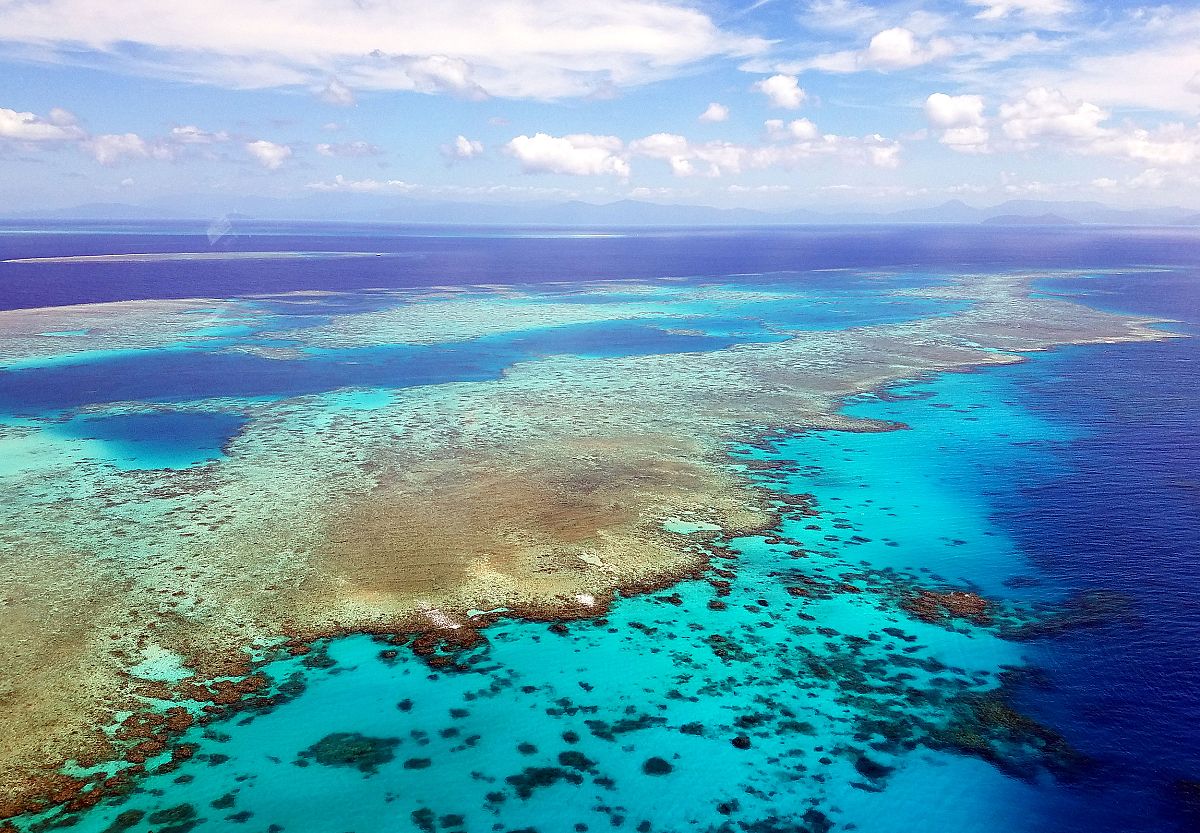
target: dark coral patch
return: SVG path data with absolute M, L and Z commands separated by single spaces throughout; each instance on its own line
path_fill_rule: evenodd
M 348 733 L 342 732 L 329 734 L 312 746 L 299 753 L 302 760 L 311 759 L 324 766 L 353 767 L 367 774 L 374 774 L 380 765 L 390 762 L 394 757 L 394 749 L 400 742 L 398 738 L 382 738 L 366 736 L 360 733 Z
M 576 785 L 583 783 L 583 777 L 575 771 L 556 767 L 530 767 L 517 774 L 509 776 L 504 780 L 514 787 L 518 795 L 523 799 L 530 799 L 535 789 L 552 786 L 560 781 L 564 781 Z
M 646 760 L 642 766 L 642 770 L 646 775 L 655 776 L 660 776 L 670 774 L 674 768 L 668 761 L 658 756 L 654 756 Z

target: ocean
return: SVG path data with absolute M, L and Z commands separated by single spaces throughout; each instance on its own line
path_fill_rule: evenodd
M 416 228 L 238 223 L 220 239 L 187 225 L 23 225 L 0 230 L 0 308 L 9 309 L 204 298 L 162 319 L 123 318 L 127 306 L 98 307 L 70 329 L 14 337 L 0 321 L 0 480 L 7 496 L 0 556 L 71 523 L 111 532 L 113 516 L 126 518 L 126 540 L 107 555 L 136 571 L 149 549 L 171 545 L 169 500 L 143 479 L 164 472 L 222 472 L 237 463 L 249 425 L 316 432 L 348 414 L 382 414 L 398 400 L 509 379 L 522 368 L 572 358 L 566 372 L 637 358 L 701 356 L 894 326 L 957 315 L 973 303 L 942 290 L 972 276 L 1034 275 L 1033 294 L 1143 319 L 1182 337 L 1136 343 L 1070 345 L 1024 354 L 1022 363 L 907 374 L 843 400 L 843 415 L 895 430 L 737 426 L 723 465 L 779 499 L 771 528 L 733 535 L 680 518 L 665 530 L 709 552 L 707 570 L 665 585 L 629 590 L 596 615 L 555 620 L 493 611 L 476 639 L 423 644 L 405 636 L 347 632 L 262 664 L 275 696 L 185 728 L 143 772 L 90 807 L 50 808 L 11 819 L 18 830 L 149 831 L 711 831 L 1183 831 L 1200 827 L 1200 564 L 1200 231 L 1183 229 L 921 227 L 594 231 Z M 420 292 L 448 310 L 431 331 L 394 314 L 410 302 L 396 293 Z M 135 667 L 134 676 L 171 682 L 189 674 L 169 658 Z M 158 253 L 159 258 L 74 261 L 77 257 Z M 187 259 L 183 252 L 272 255 Z M 163 536 L 142 545 L 143 522 Z M 70 772 L 114 771 L 105 761 Z

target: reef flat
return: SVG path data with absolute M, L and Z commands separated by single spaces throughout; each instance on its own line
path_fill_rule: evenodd
M 272 251 L 205 251 L 201 252 L 157 252 L 113 254 L 56 256 L 21 258 L 11 258 L 0 262 L 10 264 L 152 263 L 161 262 L 241 260 L 245 261 L 266 260 L 369 258 L 389 256 L 385 253 L 375 252 L 350 252 L 346 251 L 326 252 Z
M 220 301 L 142 302 L 0 313 L 0 355 L 5 359 L 0 474 L 8 498 L 0 508 L 3 721 L 0 725 L 1 813 L 8 816 L 101 794 L 84 774 L 100 764 L 111 780 L 167 749 L 162 721 L 182 727 L 258 693 L 254 661 L 334 635 L 430 632 L 466 643 L 498 614 L 566 620 L 602 613 L 616 595 L 664 587 L 702 570 L 712 558 L 711 542 L 777 526 L 779 502 L 730 460 L 731 444 L 809 427 L 878 433 L 895 425 L 842 412 L 845 398 L 934 372 L 1019 362 L 1022 354 L 1059 345 L 1163 340 L 1147 319 L 1116 315 L 1032 292 L 1030 274 L 967 274 L 930 285 L 881 292 L 897 304 L 918 303 L 903 319 L 828 329 L 754 320 L 754 304 L 787 305 L 787 297 L 699 285 L 588 285 L 577 290 L 589 303 L 512 290 L 300 296 Z M 243 421 L 215 461 L 181 468 L 114 464 L 113 441 L 63 437 L 60 427 L 73 418 L 180 412 L 233 412 Z M 555 349 L 544 331 L 615 323 L 681 339 L 670 352 Z M 258 374 L 270 384 L 143 388 L 129 374 L 143 359 L 185 375 L 197 361 Z M 512 361 L 482 364 L 466 374 L 455 360 L 435 367 L 424 350 L 447 344 L 484 353 L 509 350 Z M 346 362 L 333 377 L 349 384 L 300 384 L 288 375 L 290 365 L 332 354 Z M 82 367 L 108 392 L 92 397 L 60 386 Z M 286 311 L 317 301 L 325 314 L 302 327 Z M 148 730 L 130 719 L 149 709 L 161 716 Z M 410 376 L 396 377 L 390 363 L 398 354 Z M 540 330 L 532 350 L 514 338 Z M 251 322 L 253 339 L 238 335 Z

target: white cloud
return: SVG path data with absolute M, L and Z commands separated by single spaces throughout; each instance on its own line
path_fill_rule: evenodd
M 939 141 L 954 150 L 969 153 L 984 153 L 989 151 L 990 133 L 986 126 L 983 97 L 976 95 L 951 96 L 943 93 L 934 93 L 927 98 L 924 108 L 928 122 L 933 129 L 940 131 Z
M 47 119 L 52 124 L 62 127 L 70 127 L 78 124 L 78 118 L 72 113 L 62 108 L 54 107 L 49 112 Z
M 460 134 L 455 139 L 452 143 L 441 145 L 441 154 L 450 160 L 463 160 L 470 159 L 483 153 L 485 148 L 482 143 L 476 140 L 472 140 Z
M 0 41 L 28 47 L 40 59 L 97 66 L 137 74 L 240 88 L 293 86 L 328 91 L 337 104 L 348 100 L 341 90 L 405 90 L 479 96 L 554 98 L 588 95 L 602 89 L 635 86 L 675 75 L 690 65 L 719 56 L 746 57 L 766 50 L 767 41 L 723 31 L 704 11 L 658 0 L 614 0 L 585 7 L 574 0 L 449 0 L 420 4 L 396 0 L 344 1 L 292 0 L 283 7 L 275 0 L 212 0 L 174 5 L 168 15 L 157 0 L 128 0 L 100 5 L 93 0 L 42 0 L 34 3 L 5 0 L 0 18 Z
M 1107 119 L 1109 114 L 1092 103 L 1069 100 L 1061 91 L 1040 87 L 1029 90 L 1021 99 L 1001 106 L 1000 117 L 1004 134 L 1019 143 L 1043 137 L 1073 139 L 1087 139 L 1097 137 L 1103 133 L 1100 123 Z
M 187 145 L 202 145 L 219 143 L 229 141 L 229 135 L 222 131 L 216 133 L 205 131 L 193 125 L 186 125 L 173 127 L 169 135 L 169 140 L 176 143 Z
M 884 168 L 896 168 L 900 160 L 900 143 L 877 134 L 863 137 L 822 134 L 808 119 L 798 119 L 785 124 L 781 119 L 765 122 L 767 144 L 753 145 L 717 140 L 696 143 L 677 133 L 656 133 L 626 143 L 616 137 L 585 134 L 557 137 L 539 133 L 534 136 L 518 136 L 506 146 L 506 152 L 518 159 L 526 172 L 545 172 L 581 175 L 615 175 L 626 178 L 631 172 L 630 159 L 641 158 L 665 162 L 676 177 L 700 176 L 713 178 L 742 173 L 746 170 L 777 168 L 789 170 L 819 158 Z
M 628 151 L 631 155 L 667 161 L 676 176 L 690 176 L 697 173 L 713 177 L 740 172 L 747 156 L 746 147 L 723 141 L 712 141 L 693 145 L 687 138 L 677 134 L 659 133 L 629 143 Z M 698 171 L 697 162 L 703 166 Z
M 543 199 L 554 198 L 578 198 L 580 193 L 569 189 L 501 184 L 475 185 L 432 185 L 418 184 L 396 179 L 390 180 L 378 180 L 369 178 L 358 180 L 348 179 L 342 175 L 337 175 L 333 179 L 308 183 L 305 187 L 310 190 L 322 192 L 335 192 L 397 194 L 419 194 L 427 196 L 494 199 L 510 199 L 514 197 Z
M 133 132 L 90 134 L 81 127 L 73 114 L 61 108 L 53 108 L 45 119 L 31 113 L 0 108 L 0 139 L 28 143 L 69 143 L 105 166 L 138 159 L 173 161 L 195 156 L 211 159 L 219 158 L 213 152 L 213 147 L 231 141 L 231 135 L 223 131 L 208 131 L 192 124 L 174 126 L 165 136 L 145 137 Z M 245 150 L 265 167 L 274 170 L 294 153 L 290 146 L 263 140 L 244 143 Z M 336 145 L 318 145 L 318 151 L 326 155 L 352 156 L 378 153 L 379 149 L 363 141 Z
M 839 135 L 830 133 L 817 134 L 814 125 L 813 135 L 808 136 L 810 123 L 803 121 L 790 123 L 787 132 L 790 136 L 787 140 L 755 148 L 749 153 L 748 167 L 792 169 L 810 163 L 813 159 L 830 158 L 843 162 L 883 168 L 895 168 L 899 166 L 901 147 L 898 142 L 876 134 L 860 137 Z M 771 123 L 768 121 L 768 138 L 771 138 Z
M 858 30 L 878 25 L 879 13 L 876 9 L 855 0 L 812 0 L 807 5 L 801 19 L 810 27 L 835 31 L 842 30 Z
M 805 90 L 799 87 L 797 78 L 792 75 L 778 74 L 754 83 L 754 88 L 764 94 L 772 106 L 787 109 L 796 109 L 800 107 L 807 97 Z
M 770 120 L 765 123 L 767 143 L 758 146 L 719 141 L 693 143 L 681 135 L 663 133 L 651 135 L 630 143 L 627 150 L 630 155 L 667 161 L 676 176 L 702 175 L 712 177 L 740 173 L 744 170 L 778 168 L 790 170 L 818 158 L 833 158 L 853 164 L 863 164 L 883 168 L 894 168 L 899 164 L 900 144 L 881 136 L 851 137 L 820 133 L 814 124 L 806 119 L 798 119 L 786 124 L 781 120 Z
M 765 184 L 753 186 L 748 186 L 736 184 L 728 185 L 726 190 L 732 193 L 738 194 L 747 193 L 770 194 L 775 193 L 786 193 L 792 191 L 792 186 L 784 184 Z
M 810 141 L 818 138 L 820 134 L 816 125 L 808 119 L 796 119 L 785 124 L 782 120 L 773 119 L 764 122 L 767 139 L 772 142 L 778 142 L 790 140 Z
M 169 158 L 169 151 L 165 149 L 156 150 L 140 136 L 134 133 L 107 134 L 91 137 L 83 142 L 83 146 L 101 165 L 112 165 L 128 158 L 147 158 L 153 154 L 160 158 Z
M 257 140 L 245 143 L 245 148 L 250 155 L 264 167 L 270 170 L 277 170 L 289 158 L 294 154 L 290 146 L 276 143 L 266 140 Z
M 686 137 L 681 135 L 665 133 L 658 133 L 630 142 L 629 151 L 634 154 L 659 159 L 668 159 L 675 156 L 687 154 L 689 150 L 689 143 Z
M 1093 153 L 1119 157 L 1160 166 L 1187 166 L 1200 162 L 1200 129 L 1179 124 L 1163 125 L 1153 131 L 1132 127 L 1108 131 L 1090 143 L 1088 150 Z
M 699 121 L 703 122 L 712 123 L 724 122 L 729 118 L 729 108 L 717 102 L 711 102 L 703 113 L 699 117 Z
M 939 138 L 939 142 L 953 150 L 965 153 L 988 153 L 991 149 L 990 142 L 990 132 L 986 127 L 976 125 L 951 128 L 943 131 Z
M 871 70 L 883 72 L 907 69 L 936 61 L 976 48 L 975 40 L 963 38 L 958 41 L 943 37 L 931 36 L 922 40 L 911 28 L 893 27 L 878 32 L 871 37 L 865 48 L 857 50 L 853 49 L 821 54 L 800 60 L 765 64 L 760 61 L 752 61 L 742 67 L 749 71 L 760 71 L 769 66 L 786 73 L 796 73 L 811 70 L 842 74 Z
M 896 27 L 879 32 L 872 37 L 863 56 L 863 62 L 871 66 L 886 69 L 900 69 L 919 65 L 927 60 L 917 42 L 916 37 L 912 31 L 901 27 Z
M 350 107 L 356 105 L 356 99 L 353 91 L 336 77 L 331 77 L 325 85 L 314 89 L 314 93 L 318 99 L 334 106 Z
M 42 118 L 30 112 L 20 112 L 5 108 L 0 108 L 0 140 L 9 140 L 27 142 L 79 140 L 83 134 L 74 124 L 74 117 L 65 110 L 58 109 L 52 110 L 49 118 Z
M 865 153 L 871 165 L 881 168 L 897 168 L 900 163 L 900 147 L 899 143 L 887 140 L 881 136 L 876 134 L 865 141 Z
M 443 55 L 433 55 L 417 58 L 406 56 L 399 56 L 394 59 L 412 82 L 414 91 L 425 93 L 448 93 L 474 100 L 480 100 L 488 97 L 488 93 L 475 78 L 474 68 L 465 59 Z
M 1026 181 L 1015 181 L 1009 182 L 1002 187 L 1005 194 L 1012 195 L 1044 195 L 1052 193 L 1056 189 L 1055 185 L 1047 184 L 1037 180 L 1030 180 Z
M 1114 14 L 1106 22 L 1103 39 L 1094 38 L 1067 52 L 1071 59 L 1064 64 L 1059 62 L 1026 68 L 1005 81 L 1027 87 L 1043 86 L 1060 90 L 1069 97 L 1089 101 L 1103 107 L 1125 107 L 1141 110 L 1157 110 L 1194 116 L 1200 109 L 1200 83 L 1200 11 L 1194 3 L 1133 7 L 1122 15 Z
M 1120 193 L 1141 190 L 1157 190 L 1170 183 L 1179 184 L 1180 177 L 1176 175 L 1169 175 L 1166 171 L 1155 168 L 1147 168 L 1137 174 L 1121 180 L 1110 177 L 1101 177 L 1093 180 L 1089 183 L 1091 187 L 1097 190 L 1109 193 Z M 1188 185 L 1194 188 L 1194 180 Z
M 939 129 L 946 129 L 973 126 L 980 126 L 984 124 L 984 101 L 980 95 L 963 95 L 953 96 L 943 93 L 933 93 L 927 99 L 924 106 L 926 116 L 931 127 Z
M 1154 168 L 1146 170 L 1129 180 L 1130 187 L 1137 189 L 1141 188 L 1152 189 L 1156 189 L 1162 187 L 1168 178 L 1165 172 Z
M 623 142 L 617 137 L 586 134 L 575 134 L 559 137 L 538 132 L 533 136 L 523 135 L 515 137 L 505 147 L 506 152 L 518 159 L 525 173 L 554 173 L 576 175 L 614 175 L 620 177 L 628 177 L 630 173 L 629 162 L 622 156 Z
M 1075 4 L 1069 0 L 969 0 L 970 5 L 982 8 L 976 17 L 982 20 L 1000 20 L 1013 14 L 1043 20 L 1050 20 L 1069 13 L 1074 10 Z
M 1071 99 L 1060 91 L 1038 87 L 999 108 L 998 120 L 1001 131 L 1007 142 L 1003 150 L 1024 150 L 1041 147 L 1144 163 L 1156 167 L 1183 167 L 1200 163 L 1200 127 L 1176 123 L 1163 124 L 1149 130 L 1132 123 L 1109 124 L 1110 113 L 1092 103 Z M 976 124 L 945 131 L 943 142 L 972 145 L 978 137 L 971 132 L 983 129 Z
M 330 157 L 365 157 L 381 155 L 382 150 L 379 146 L 365 141 L 360 140 L 351 142 L 339 143 L 318 143 L 314 148 L 320 155 Z
M 359 193 L 378 193 L 382 192 L 407 193 L 418 190 L 419 186 L 400 180 L 389 180 L 383 181 L 371 179 L 355 180 L 348 180 L 341 174 L 335 176 L 333 180 L 309 183 L 306 187 L 312 190 L 326 192 L 334 192 L 341 191 Z

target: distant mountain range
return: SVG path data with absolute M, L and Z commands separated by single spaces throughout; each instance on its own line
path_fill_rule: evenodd
M 165 199 L 142 204 L 96 203 L 9 216 L 13 220 L 211 220 L 231 215 L 246 219 L 312 221 L 339 221 L 456 225 L 521 225 L 566 227 L 683 226 L 749 226 L 839 224 L 940 224 L 1049 225 L 1101 224 L 1124 225 L 1200 225 L 1200 211 L 1179 207 L 1118 209 L 1095 202 L 1014 200 L 981 209 L 955 199 L 933 207 L 886 212 L 819 212 L 801 209 L 778 212 L 685 205 L 666 205 L 626 199 L 601 205 L 579 201 L 505 204 L 437 201 L 400 196 L 324 193 L 292 199 L 200 196 Z
M 1058 214 L 1047 213 L 1035 216 L 1027 215 L 1009 214 L 991 217 L 982 221 L 983 224 L 992 225 L 1080 225 L 1079 221 L 1066 218 Z

